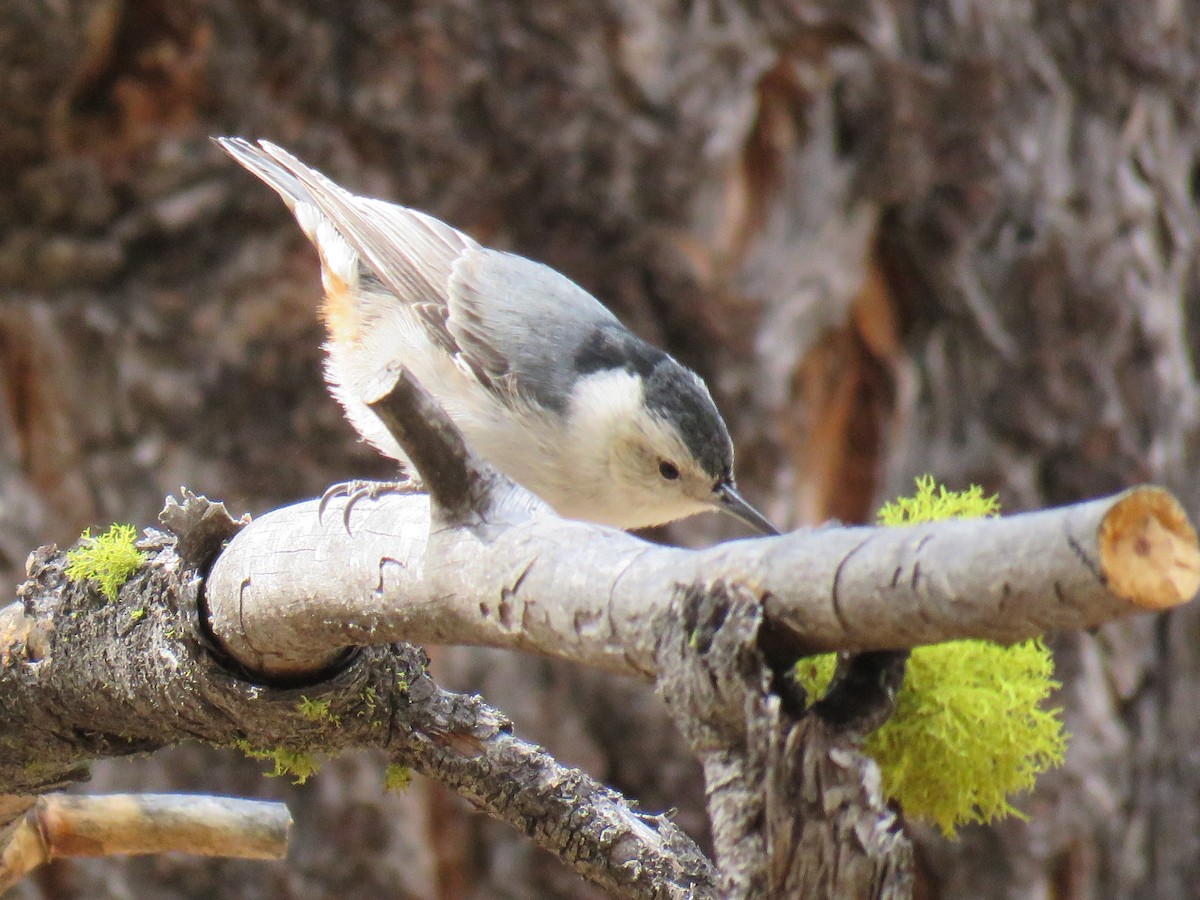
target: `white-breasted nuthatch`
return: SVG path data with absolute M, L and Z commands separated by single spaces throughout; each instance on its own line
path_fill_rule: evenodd
M 475 451 L 509 477 L 534 492 L 564 516 L 628 529 L 656 525 L 712 509 L 728 512 L 762 533 L 778 532 L 735 489 L 731 437 L 705 385 L 696 374 L 628 330 L 591 295 L 554 269 L 513 254 L 487 249 L 468 236 L 423 213 L 383 201 L 354 196 L 275 145 L 219 137 L 220 147 L 279 194 L 319 253 L 325 296 L 322 313 L 328 331 L 326 380 L 358 433 L 383 453 L 407 464 L 405 453 L 366 405 L 385 391 L 398 365 L 403 365 L 446 410 Z

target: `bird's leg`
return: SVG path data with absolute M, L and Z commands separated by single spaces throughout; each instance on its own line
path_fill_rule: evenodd
M 340 497 L 348 498 L 342 512 L 343 525 L 349 535 L 350 531 L 349 519 L 354 506 L 363 499 L 375 499 L 390 494 L 400 494 L 404 495 L 424 492 L 419 477 L 402 470 L 397 481 L 375 481 L 355 479 L 331 485 L 323 494 L 318 506 L 318 519 L 322 519 L 330 500 Z

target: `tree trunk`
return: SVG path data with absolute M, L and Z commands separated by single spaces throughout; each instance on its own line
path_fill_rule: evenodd
M 388 464 L 358 442 L 321 385 L 316 258 L 281 204 L 207 142 L 211 133 L 273 138 L 349 187 L 427 210 L 493 246 L 512 249 L 563 270 L 707 378 L 734 431 L 746 493 L 781 524 L 869 520 L 876 505 L 927 471 L 954 487 L 979 482 L 1013 511 L 1098 495 L 1144 479 L 1164 483 L 1198 513 L 1195 343 L 1197 212 L 1200 4 L 1153 5 L 1097 0 L 1025 6 L 985 2 L 637 3 L 527 0 L 335 4 L 234 0 L 8 2 L 0 16 L 0 474 L 0 583 L 12 587 L 31 548 L 116 519 L 145 525 L 181 483 L 254 513 L 321 492 L 334 480 L 392 475 Z M 1070 757 L 1023 805 L 1031 820 L 969 830 L 951 844 L 915 825 L 921 897 L 1191 897 L 1200 875 L 1200 721 L 1187 693 L 1200 677 L 1200 611 L 1189 609 L 1056 641 Z M 476 817 L 428 782 L 381 798 L 376 758 L 345 758 L 304 789 L 258 779 L 253 763 L 191 747 L 131 764 L 99 766 L 89 789 L 169 787 L 288 797 L 298 824 L 288 864 L 167 860 L 56 863 L 16 895 L 103 896 L 594 897 L 520 836 Z M 660 703 L 639 683 L 508 653 L 433 648 L 434 670 L 449 687 L 477 689 L 548 749 L 705 838 L 700 770 Z M 699 518 L 669 530 L 668 539 L 700 543 L 741 534 L 722 521 Z

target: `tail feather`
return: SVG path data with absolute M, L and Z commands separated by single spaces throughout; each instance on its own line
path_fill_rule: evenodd
M 316 248 L 321 264 L 321 276 L 325 295 L 320 312 L 333 341 L 356 340 L 361 328 L 362 318 L 359 295 L 360 267 L 358 255 L 345 240 L 337 228 L 321 211 L 310 192 L 296 175 L 258 146 L 240 138 L 213 138 L 216 142 L 239 163 L 273 189 L 290 209 L 302 230 Z
M 473 240 L 445 223 L 417 211 L 391 203 L 355 196 L 283 149 L 266 141 L 260 141 L 261 150 L 298 179 L 318 208 L 376 276 L 398 297 L 407 303 L 428 305 L 436 320 L 445 318 L 446 292 L 456 262 L 465 249 L 479 247 Z
M 298 205 L 304 204 L 316 206 L 307 190 L 295 176 L 258 147 L 242 138 L 215 137 L 214 141 L 240 164 L 258 177 L 278 194 L 291 211 L 296 214 Z

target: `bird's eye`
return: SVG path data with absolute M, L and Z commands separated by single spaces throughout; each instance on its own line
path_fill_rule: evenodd
M 661 476 L 667 480 L 677 480 L 680 476 L 680 472 L 677 466 L 669 461 L 664 460 L 659 462 L 659 471 Z

